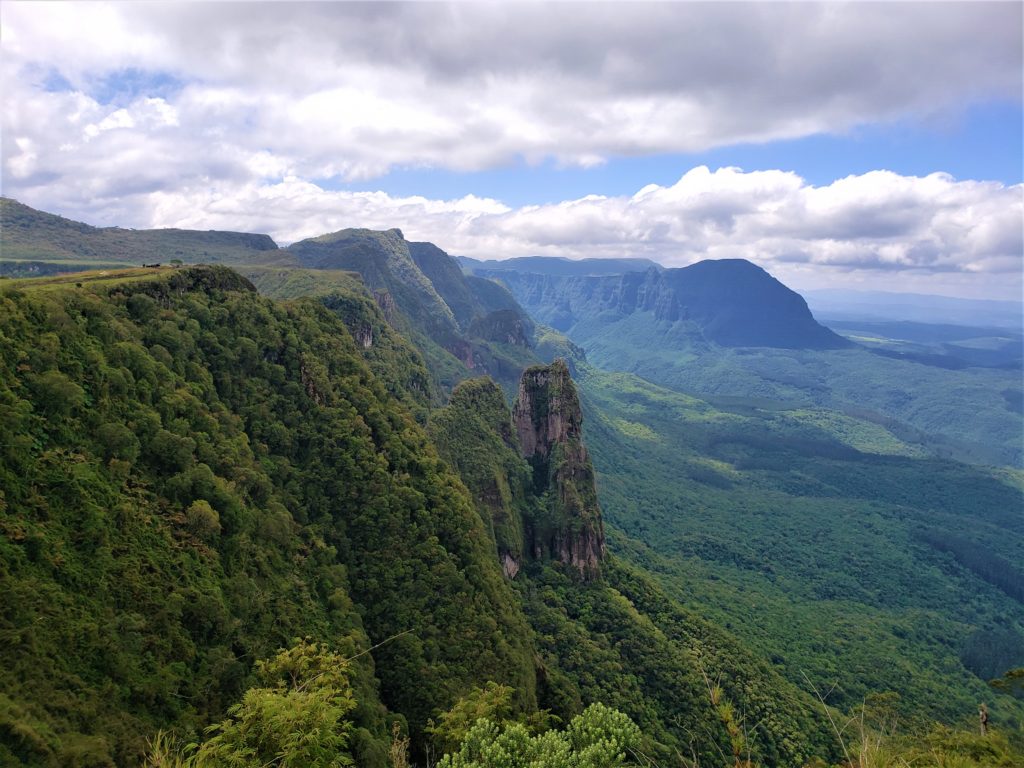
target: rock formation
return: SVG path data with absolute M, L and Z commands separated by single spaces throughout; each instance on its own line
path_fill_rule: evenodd
M 596 491 L 593 467 L 582 438 L 582 410 L 566 361 L 559 359 L 547 366 L 534 366 L 524 371 L 513 411 L 513 420 L 523 455 L 533 469 L 534 490 L 543 499 L 541 516 L 527 521 L 527 537 L 534 558 L 556 560 L 574 569 L 587 580 L 598 576 L 605 549 L 603 526 Z

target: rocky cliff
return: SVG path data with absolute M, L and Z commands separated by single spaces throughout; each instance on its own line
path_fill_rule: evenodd
M 448 405 L 432 414 L 429 427 L 441 455 L 457 472 L 471 493 L 477 510 L 495 545 L 506 578 L 515 579 L 529 553 L 524 544 L 525 521 L 537 515 L 538 503 L 533 491 L 530 469 L 522 459 L 506 402 L 500 387 L 488 376 L 460 382 L 454 389 Z
M 603 526 L 596 491 L 593 466 L 582 439 L 582 413 L 578 397 L 565 360 L 558 359 L 548 366 L 534 366 L 523 372 L 512 418 L 523 456 L 532 467 L 535 492 L 542 497 L 542 512 L 535 519 L 527 521 L 527 536 L 534 558 L 556 560 L 574 569 L 587 579 L 598 577 L 605 550 Z
M 500 280 L 536 320 L 564 332 L 581 344 L 592 334 L 634 316 L 646 324 L 645 337 L 654 345 L 671 347 L 696 341 L 727 347 L 766 347 L 808 349 L 836 349 L 850 346 L 849 342 L 816 322 L 802 297 L 749 261 L 740 259 L 708 260 L 680 269 L 654 269 L 604 277 L 561 276 L 481 269 L 476 273 Z
M 523 371 L 511 417 L 500 388 L 488 376 L 462 382 L 454 389 L 448 405 L 431 415 L 430 430 L 442 456 L 458 472 L 474 498 L 477 509 L 494 542 L 505 576 L 513 580 L 528 561 L 560 563 L 589 582 L 599 575 L 605 552 L 604 535 L 592 464 L 582 438 L 582 415 L 579 400 L 565 360 L 557 359 L 550 365 L 537 365 Z

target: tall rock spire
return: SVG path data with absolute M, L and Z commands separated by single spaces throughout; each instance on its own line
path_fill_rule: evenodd
M 582 413 L 577 393 L 565 361 L 560 359 L 547 366 L 534 366 L 523 372 L 513 413 L 513 420 L 523 455 L 532 467 L 535 491 L 543 498 L 543 514 L 536 519 L 527 521 L 527 538 L 535 558 L 556 560 L 577 570 L 584 579 L 591 579 L 600 575 L 600 564 L 605 552 L 603 525 L 596 492 L 593 467 L 582 438 Z

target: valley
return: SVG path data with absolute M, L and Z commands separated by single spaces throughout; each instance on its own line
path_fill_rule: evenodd
M 436 729 L 460 710 L 487 701 L 526 727 L 542 716 L 569 722 L 597 702 L 619 711 L 638 727 L 637 750 L 658 765 L 716 765 L 739 734 L 753 764 L 768 766 L 838 765 L 844 752 L 828 719 L 884 716 L 898 722 L 907 755 L 952 729 L 971 728 L 978 702 L 986 701 L 1008 766 L 1016 759 L 1024 699 L 987 683 L 1024 665 L 1024 531 L 1019 359 L 1012 330 L 857 319 L 821 325 L 800 296 L 748 261 L 703 262 L 679 271 L 643 263 L 461 262 L 431 243 L 409 242 L 400 230 L 347 229 L 280 247 L 259 234 L 96 229 L 2 200 L 4 260 L 50 263 L 32 276 L 1 279 L 0 579 L 4 588 L 0 757 L 32 765 L 139 765 L 161 732 L 186 744 L 266 679 L 261 663 L 304 639 L 340 652 L 351 699 L 345 748 L 357 765 L 388 766 L 393 733 L 408 734 L 412 762 L 429 763 L 453 740 Z M 215 755 L 216 738 L 195 754 Z

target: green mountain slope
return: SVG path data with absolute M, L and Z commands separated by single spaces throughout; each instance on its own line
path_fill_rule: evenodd
M 178 229 L 134 230 L 115 227 L 99 228 L 33 209 L 10 198 L 2 197 L 0 201 L 0 238 L 2 242 L 1 274 L 20 276 L 97 268 L 97 264 L 114 266 L 147 263 L 167 263 L 176 259 L 188 263 L 272 264 L 291 263 L 291 259 L 266 235 L 233 232 L 184 230 Z
M 539 703 L 564 718 L 579 712 L 587 701 L 601 701 L 630 715 L 649 738 L 645 751 L 663 764 L 676 765 L 691 757 L 712 764 L 729 738 L 709 699 L 709 681 L 720 684 L 746 727 L 761 723 L 748 737 L 752 756 L 768 765 L 801 765 L 813 755 L 831 756 L 836 746 L 815 702 L 727 634 L 675 602 L 643 572 L 606 555 L 590 460 L 581 440 L 582 415 L 574 386 L 563 361 L 526 370 L 511 417 L 497 386 L 486 378 L 463 382 L 454 390 L 450 404 L 432 415 L 430 428 L 442 454 L 460 472 L 496 542 L 497 554 L 521 597 L 532 626 L 542 667 L 538 683 Z
M 555 278 L 530 276 L 547 321 L 567 326 L 580 345 L 528 318 L 506 286 L 458 271 L 455 260 L 431 244 L 407 243 L 398 231 L 343 230 L 240 265 L 242 276 L 221 268 L 127 269 L 0 283 L 0 589 L 13 597 L 0 606 L 0 763 L 133 765 L 157 728 L 188 737 L 222 714 L 251 682 L 253 665 L 304 635 L 353 660 L 357 763 L 384 766 L 391 725 L 408 723 L 418 764 L 432 740 L 427 723 L 487 680 L 514 688 L 513 710 L 525 716 L 545 707 L 566 722 L 595 700 L 616 707 L 642 726 L 645 752 L 661 765 L 719 764 L 739 736 L 757 765 L 787 766 L 840 758 L 830 727 L 807 689 L 812 681 L 844 715 L 895 690 L 899 717 L 923 734 L 933 719 L 961 723 L 983 699 L 1004 731 L 1024 717 L 1020 701 L 991 691 L 983 681 L 1024 663 L 1022 488 L 1019 471 L 965 466 L 936 456 L 1005 457 L 1016 422 L 1000 422 L 988 394 L 1019 416 L 1019 381 L 994 391 L 990 372 L 948 371 L 896 359 L 872 369 L 865 349 L 786 349 L 787 344 L 836 345 L 836 337 L 814 322 L 799 296 L 778 285 L 747 307 L 767 275 L 741 266 L 742 279 L 688 287 L 656 271 L 594 281 L 549 306 Z M 86 264 L 92 228 L 43 216 L 39 226 L 60 229 L 76 264 Z M 704 401 L 593 364 L 642 369 L 649 377 L 716 393 Z
M 253 664 L 297 636 L 310 635 L 355 651 L 405 632 L 363 660 L 362 696 L 367 761 L 386 730 L 378 701 L 407 717 L 415 733 L 471 683 L 500 680 L 515 687 L 523 707 L 533 706 L 533 658 L 526 624 L 461 482 L 442 464 L 422 431 L 373 374 L 338 316 L 312 300 L 282 306 L 261 298 L 235 273 L 204 267 L 97 289 L 15 290 L 2 294 L 3 438 L 0 522 L 4 699 L 0 732 L 6 754 L 31 762 L 67 764 L 80 752 L 132 764 L 156 727 L 203 725 L 239 693 Z
M 514 391 L 521 369 L 535 360 L 529 351 L 533 325 L 505 288 L 482 279 L 464 276 L 453 258 L 430 243 L 408 243 L 399 231 L 346 230 L 293 244 L 289 249 L 303 266 L 316 271 L 345 269 L 357 272 L 382 309 L 390 324 L 413 342 L 426 359 L 439 393 L 446 394 L 460 380 L 482 372 L 493 376 L 509 392 Z M 278 296 L 280 291 L 270 288 L 267 295 Z

